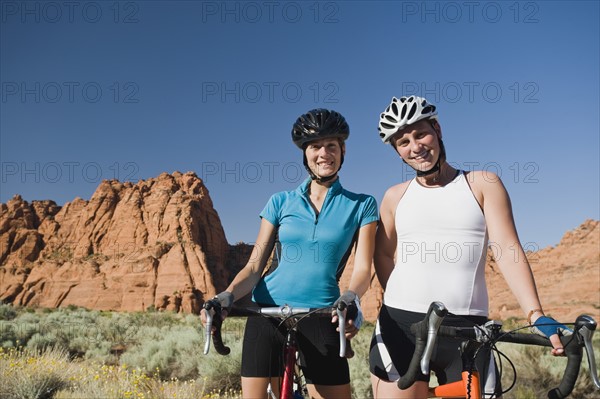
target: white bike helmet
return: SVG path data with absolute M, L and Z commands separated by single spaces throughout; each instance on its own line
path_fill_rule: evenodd
M 388 143 L 392 135 L 396 133 L 397 131 L 422 119 L 437 119 L 437 114 L 436 107 L 430 103 L 424 98 L 413 95 L 409 97 L 392 98 L 390 105 L 386 108 L 385 112 L 381 114 L 378 128 L 381 139 L 384 143 Z

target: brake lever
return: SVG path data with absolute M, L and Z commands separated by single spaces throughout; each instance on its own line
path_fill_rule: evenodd
M 345 327 L 345 323 L 347 310 L 347 306 L 344 302 L 340 302 L 337 307 L 336 311 L 338 318 L 338 327 L 339 331 L 340 349 L 339 356 L 343 358 L 346 354 L 346 346 Z
M 574 329 L 583 340 L 585 347 L 589 367 L 590 375 L 597 389 L 600 389 L 600 380 L 597 373 L 595 358 L 592 343 L 592 338 L 597 325 L 596 321 L 591 317 L 587 315 L 581 315 L 576 320 Z
M 431 305 L 428 315 L 428 322 L 427 341 L 420 364 L 421 371 L 423 375 L 429 375 L 429 364 L 435 345 L 437 337 L 437 332 L 445 316 L 447 315 L 448 311 L 444 304 L 440 302 L 433 302 Z
M 207 355 L 209 353 L 211 340 L 211 333 L 213 322 L 213 317 L 215 313 L 213 306 L 210 302 L 205 302 L 204 306 L 206 318 L 206 326 L 204 351 L 204 355 Z

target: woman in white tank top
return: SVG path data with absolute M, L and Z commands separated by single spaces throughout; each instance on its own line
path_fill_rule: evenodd
M 488 240 L 493 242 L 499 253 L 510 253 L 516 256 L 497 256 L 496 261 L 531 325 L 546 323 L 549 318 L 544 316 L 529 263 L 520 244 L 513 219 L 509 197 L 499 177 L 491 172 L 478 171 L 464 172 L 456 170 L 447 162 L 440 124 L 437 119 L 436 107 L 423 98 L 412 96 L 395 98 L 380 117 L 379 130 L 382 141 L 391 144 L 403 161 L 416 171 L 415 179 L 390 187 L 385 194 L 380 209 L 380 224 L 377 231 L 374 261 L 377 276 L 385 291 L 383 304 L 371 345 L 370 364 L 374 398 L 427 398 L 427 381 L 419 381 L 407 390 L 400 391 L 395 382 L 406 369 L 412 355 L 410 323 L 425 313 L 431 301 L 442 301 L 453 314 L 474 318 L 488 318 L 488 300 L 484 272 Z M 564 352 L 557 334 L 568 331 L 565 326 L 557 325 L 536 328 L 539 332 L 549 337 L 554 347 L 552 353 L 559 356 Z M 489 372 L 485 392 L 492 395 L 499 387 L 494 380 L 495 373 L 489 357 L 483 361 Z M 451 380 L 455 371 L 441 370 L 449 372 Z

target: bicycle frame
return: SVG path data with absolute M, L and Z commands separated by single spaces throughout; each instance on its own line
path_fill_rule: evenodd
M 429 397 L 457 398 L 478 399 L 482 398 L 480 384 L 480 374 L 474 360 L 477 353 L 481 346 L 472 342 L 468 341 L 461 344 L 463 370 L 461 374 L 461 380 L 455 381 L 429 388 Z
M 294 399 L 303 396 L 301 392 L 294 392 L 294 388 L 293 386 L 297 376 L 296 371 L 297 349 L 297 344 L 295 336 L 297 322 L 293 327 L 288 329 L 288 333 L 286 339 L 286 343 L 284 349 L 284 371 L 280 389 L 280 399 Z
M 463 371 L 461 380 L 437 386 L 429 389 L 430 397 L 456 398 L 479 399 L 481 398 L 480 383 L 480 379 L 479 372 L 475 371 L 472 372 L 468 371 Z

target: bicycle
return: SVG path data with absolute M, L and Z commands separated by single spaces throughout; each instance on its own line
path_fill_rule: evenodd
M 261 316 L 277 318 L 281 320 L 279 325 L 284 325 L 287 331 L 283 353 L 283 359 L 284 371 L 280 386 L 280 399 L 303 399 L 307 393 L 300 371 L 298 361 L 298 350 L 296 338 L 297 324 L 304 318 L 313 315 L 325 315 L 330 316 L 334 310 L 338 317 L 338 324 L 340 348 L 339 357 L 352 357 L 353 353 L 349 341 L 345 336 L 345 324 L 348 308 L 342 301 L 337 307 L 310 308 L 300 307 L 293 307 L 286 305 L 275 307 L 260 307 L 232 308 L 231 316 Z M 222 355 L 228 355 L 230 350 L 223 342 L 221 331 L 222 321 L 221 317 L 214 317 L 215 313 L 220 316 L 221 308 L 210 300 L 203 305 L 206 310 L 206 337 L 204 351 L 205 355 L 209 353 L 211 337 L 216 351 Z M 271 399 L 276 399 L 270 384 L 267 393 Z M 211 332 L 214 325 L 215 331 Z
M 441 324 L 448 311 L 442 303 L 433 301 L 423 321 L 412 324 L 411 332 L 415 334 L 416 339 L 415 350 L 407 371 L 397 382 L 399 389 L 406 389 L 413 385 L 419 373 L 429 376 L 429 363 L 438 336 L 462 339 L 461 349 L 463 364 L 462 380 L 440 385 L 429 389 L 430 396 L 436 397 L 477 399 L 481 398 L 479 374 L 476 369 L 474 361 L 475 356 L 480 349 L 484 347 L 495 349 L 495 342 L 507 342 L 527 345 L 552 346 L 547 338 L 534 334 L 505 331 L 501 329 L 502 324 L 497 321 L 490 321 L 482 325 L 476 325 L 472 327 L 460 327 L 442 326 Z M 560 337 L 568 361 L 561 381 L 558 387 L 551 389 L 548 393 L 548 398 L 553 399 L 565 398 L 572 392 L 579 373 L 582 357 L 583 348 L 585 348 L 591 376 L 596 388 L 600 390 L 600 380 L 597 375 L 594 352 L 592 345 L 592 337 L 597 325 L 592 317 L 585 315 L 581 315 L 575 321 L 572 335 Z M 515 377 L 512 384 L 503 394 L 509 391 L 515 385 L 516 372 L 513 364 L 513 370 Z

